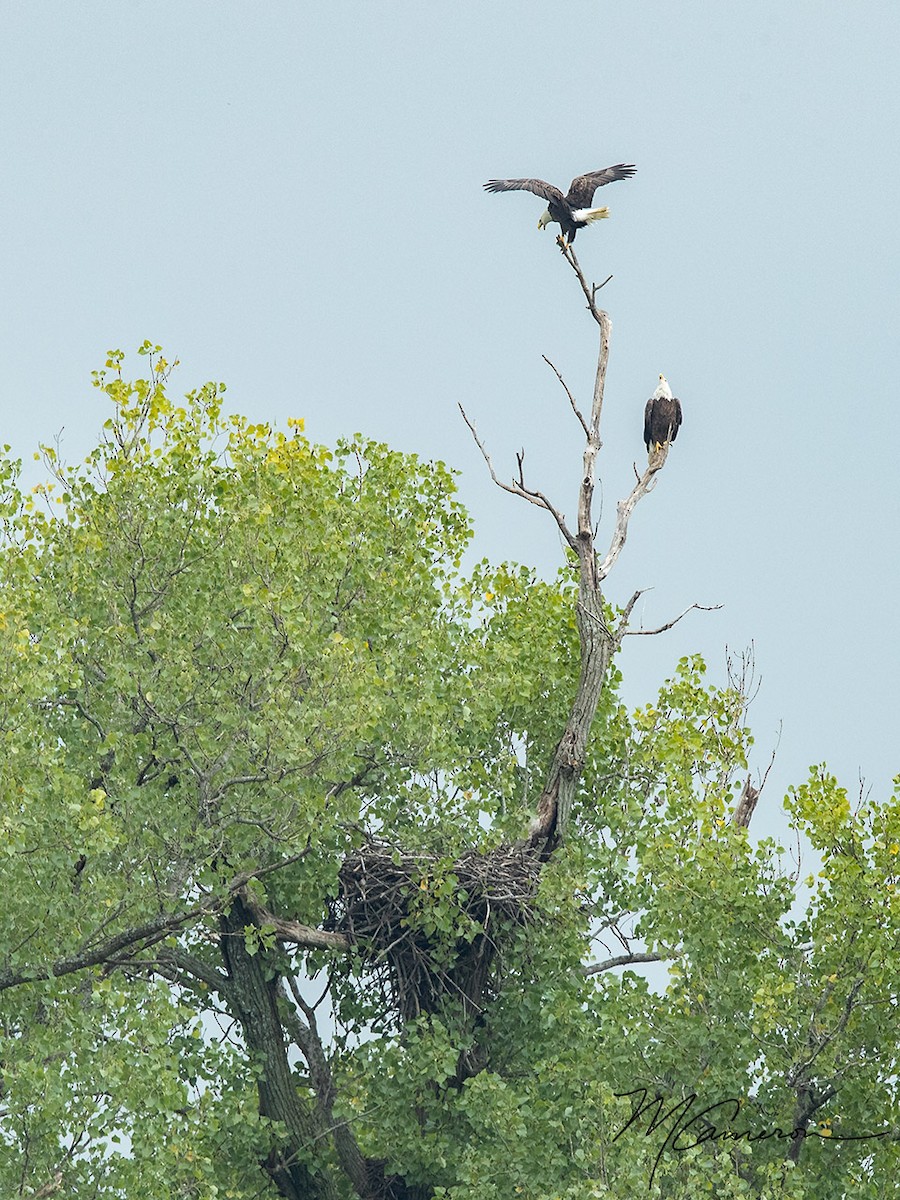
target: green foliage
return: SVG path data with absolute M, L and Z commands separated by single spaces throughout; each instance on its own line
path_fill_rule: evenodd
M 258 1114 L 259 1067 L 215 983 L 224 967 L 217 916 L 240 877 L 257 903 L 314 929 L 328 924 L 344 858 L 372 835 L 423 862 L 403 897 L 403 927 L 428 947 L 435 969 L 449 972 L 482 934 L 457 871 L 459 856 L 524 837 L 577 685 L 576 585 L 568 567 L 551 583 L 516 565 L 460 567 L 471 532 L 448 470 L 356 436 L 330 450 L 310 444 L 295 421 L 285 433 L 223 414 L 223 385 L 207 384 L 176 405 L 167 394 L 168 365 L 148 342 L 146 379 L 125 380 L 119 351 L 94 378 L 113 405 L 99 448 L 74 469 L 43 448 L 49 481 L 22 495 L 16 462 L 0 461 L 0 857 L 5 885 L 0 927 L 0 1194 L 115 1198 L 275 1196 L 258 1165 L 290 1132 Z M 565 846 L 546 867 L 528 919 L 499 925 L 487 1003 L 474 1015 L 457 1002 L 399 1021 L 384 1020 L 365 946 L 350 953 L 286 949 L 272 923 L 240 927 L 243 949 L 271 980 L 331 970 L 332 1121 L 347 1120 L 363 1152 L 445 1200 L 744 1197 L 887 1197 L 897 1173 L 897 1140 L 843 1142 L 840 1135 L 900 1129 L 894 1018 L 898 994 L 900 797 L 854 806 L 823 767 L 786 800 L 793 824 L 818 855 L 817 872 L 800 881 L 772 842 L 755 842 L 731 817 L 753 754 L 740 686 L 715 687 L 697 657 L 683 660 L 654 703 L 628 714 L 618 698 L 615 666 L 602 696 Z M 744 1136 L 725 1140 L 699 1124 L 671 1138 L 677 1115 L 648 1133 L 648 1114 L 628 1126 L 637 1089 L 669 1110 L 694 1094 Z M 622 951 L 612 927 L 664 958 L 648 981 L 631 968 L 584 974 L 584 964 Z M 795 1166 L 785 1138 L 749 1138 L 800 1121 L 810 1134 Z M 350 1194 L 326 1136 L 303 1150 Z M 111 939 L 173 915 L 179 922 L 117 949 Z M 296 1095 L 310 1105 L 313 1079 L 296 1055 Z M 284 994 L 279 1011 L 288 1039 L 299 1017 Z

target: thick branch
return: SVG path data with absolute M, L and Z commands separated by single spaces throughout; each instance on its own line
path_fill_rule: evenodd
M 579 779 L 583 770 L 585 749 L 614 648 L 614 639 L 605 622 L 602 593 L 585 585 L 585 575 L 590 573 L 582 558 L 582 572 L 576 609 L 576 620 L 581 648 L 581 668 L 578 687 L 563 734 L 556 748 L 530 831 L 531 844 L 544 841 L 549 852 L 563 839 Z M 586 551 L 593 557 L 593 548 L 589 544 Z
M 577 538 L 573 545 L 580 565 L 576 618 L 581 652 L 581 667 L 578 688 L 564 731 L 556 748 L 530 831 L 531 844 L 543 843 L 543 854 L 549 854 L 563 839 L 583 766 L 586 746 L 615 646 L 615 640 L 606 623 L 594 544 L 592 507 L 597 455 L 601 446 L 600 428 L 611 331 L 610 317 L 596 306 L 594 296 L 596 289 L 589 289 L 571 247 L 563 247 L 566 259 L 574 269 L 587 299 L 590 312 L 600 329 L 600 342 L 590 417 L 587 427 L 578 502 Z
M 593 531 L 592 500 L 595 480 L 596 458 L 601 446 L 600 429 L 605 382 L 609 353 L 609 343 L 611 332 L 611 322 L 608 314 L 599 310 L 593 310 L 600 327 L 600 342 L 591 411 L 590 426 L 583 457 L 582 479 L 579 496 L 578 521 L 578 536 L 590 550 L 591 586 L 597 586 L 600 580 L 595 574 L 595 561 L 593 547 Z
M 155 968 L 170 972 L 179 982 L 183 982 L 186 977 L 206 984 L 212 990 L 224 996 L 228 981 L 224 973 L 217 968 L 178 947 L 161 947 L 156 956 L 156 961 L 150 964 Z
M 654 953 L 628 953 L 612 957 L 601 962 L 589 965 L 583 968 L 584 976 L 590 976 L 621 966 L 639 963 L 647 963 L 667 960 L 665 955 Z
M 209 915 L 219 913 L 231 904 L 234 894 L 242 890 L 251 879 L 260 877 L 297 860 L 297 855 L 276 864 L 271 864 L 253 872 L 244 872 L 235 877 L 228 885 L 226 893 L 210 895 L 201 903 L 180 913 L 161 913 L 147 921 L 122 931 L 92 946 L 87 946 L 75 953 L 45 965 L 24 968 L 17 971 L 8 970 L 0 972 L 0 991 L 20 985 L 54 977 L 58 978 L 109 962 L 115 963 L 128 951 L 138 952 L 157 944 L 188 924 Z M 330 941 L 315 941 L 309 945 L 329 947 L 335 945 Z M 323 939 L 342 936 L 311 930 Z
M 350 945 L 347 938 L 341 933 L 322 930 L 291 920 L 280 918 L 263 907 L 246 891 L 243 895 L 244 904 L 252 912 L 258 924 L 274 928 L 278 940 L 293 943 L 305 949 L 327 949 L 348 950 Z
M 76 954 L 59 959 L 45 966 L 25 968 L 19 971 L 0 971 L 0 991 L 23 984 L 55 977 L 62 977 L 107 962 L 130 948 L 147 948 L 166 938 L 186 924 L 208 914 L 221 906 L 221 901 L 210 901 L 182 913 L 174 914 L 160 914 L 148 921 L 123 931 L 88 949 Z
M 598 583 L 606 578 L 616 561 L 626 541 L 628 525 L 631 514 L 638 501 L 654 487 L 658 473 L 664 465 L 668 451 L 668 444 L 664 444 L 651 458 L 647 469 L 637 482 L 629 496 L 617 504 L 617 513 L 616 524 L 609 550 L 598 568 Z
M 753 785 L 749 775 L 746 780 L 732 818 L 734 825 L 738 827 L 748 827 L 756 808 L 760 794 L 764 788 L 774 763 L 776 751 L 773 750 L 769 763 L 758 787 Z
M 750 776 L 748 775 L 732 817 L 732 823 L 737 827 L 748 828 L 758 801 L 760 790 L 752 785 Z

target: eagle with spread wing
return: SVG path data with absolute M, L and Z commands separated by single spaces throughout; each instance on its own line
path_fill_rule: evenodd
M 483 185 L 486 191 L 493 193 L 520 190 L 530 192 L 548 201 L 548 206 L 538 222 L 538 228 L 543 229 L 551 222 L 559 223 L 564 242 L 571 245 L 576 235 L 576 231 L 599 219 L 607 218 L 610 214 L 607 207 L 591 208 L 596 190 L 600 187 L 612 182 L 632 177 L 636 172 L 634 164 L 618 164 L 603 169 L 587 173 L 573 179 L 566 195 L 553 185 L 539 179 L 529 178 L 521 179 L 491 180 Z

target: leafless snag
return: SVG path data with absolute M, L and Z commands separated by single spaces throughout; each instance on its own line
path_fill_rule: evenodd
M 732 823 L 737 827 L 747 828 L 752 818 L 760 795 L 764 788 L 775 760 L 777 747 L 773 751 L 767 768 L 757 785 L 753 784 L 749 775 L 744 784 L 739 799 L 732 816 Z M 798 842 L 798 870 L 799 868 L 799 840 Z
M 732 817 L 732 821 L 735 826 L 744 828 L 748 827 L 757 803 L 761 791 L 752 785 L 750 776 L 748 776 L 743 787 L 737 806 Z
M 489 455 L 462 406 L 460 410 L 497 486 L 549 511 L 579 561 L 579 589 L 576 612 L 581 651 L 581 669 L 578 690 L 564 730 L 556 748 L 529 833 L 529 843 L 547 857 L 565 836 L 566 824 L 582 769 L 587 740 L 613 653 L 619 647 L 624 626 L 613 632 L 607 623 L 601 586 L 625 543 L 629 518 L 637 502 L 652 488 L 667 456 L 667 445 L 656 451 L 628 498 L 618 504 L 616 524 L 610 547 L 602 561 L 597 554 L 592 510 L 597 455 L 601 447 L 600 431 L 611 334 L 610 316 L 597 305 L 597 292 L 613 277 L 609 276 L 602 285 L 588 284 L 572 247 L 560 238 L 560 249 L 576 276 L 590 314 L 599 329 L 598 357 L 589 416 L 583 415 L 560 372 L 544 355 L 544 359 L 558 377 L 585 435 L 577 509 L 577 525 L 573 535 L 561 513 L 544 494 L 525 486 L 523 466 L 524 451 L 517 455 L 518 478 L 507 484 L 498 479 Z

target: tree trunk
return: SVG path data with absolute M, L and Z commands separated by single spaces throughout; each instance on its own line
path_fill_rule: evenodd
M 530 835 L 532 845 L 544 840 L 547 853 L 563 840 L 579 778 L 583 770 L 585 749 L 615 645 L 613 636 L 604 619 L 602 591 L 598 586 L 586 586 L 584 572 L 575 611 L 581 646 L 581 669 L 577 694 L 571 708 L 565 730 L 556 748 Z
M 321 1133 L 312 1104 L 300 1095 L 288 1058 L 281 1019 L 278 1012 L 280 977 L 268 955 L 261 950 L 251 956 L 246 950 L 244 931 L 247 926 L 256 924 L 253 914 L 240 897 L 236 897 L 231 907 L 221 918 L 221 950 L 230 983 L 229 1000 L 234 1017 L 240 1022 L 248 1051 L 261 1070 L 258 1082 L 259 1108 L 261 1115 L 284 1124 L 287 1130 L 287 1145 L 273 1148 L 262 1165 L 285 1200 L 335 1200 L 334 1183 L 324 1170 L 312 1165 Z

